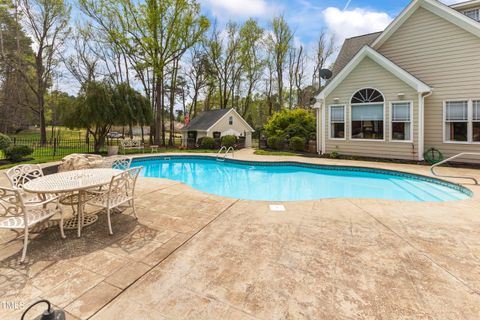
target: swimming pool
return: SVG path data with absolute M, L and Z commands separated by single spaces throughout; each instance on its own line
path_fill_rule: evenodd
M 251 200 L 286 201 L 311 200 L 326 198 L 369 198 L 412 201 L 447 201 L 465 199 L 471 196 L 471 192 L 462 186 L 437 179 L 395 171 L 354 167 L 316 165 L 291 162 L 256 162 L 228 159 L 224 161 L 217 161 L 214 157 L 191 156 L 173 156 L 169 157 L 141 158 L 134 160 L 132 166 L 144 166 L 141 176 L 164 178 L 182 182 L 196 189 L 211 194 L 234 198 Z

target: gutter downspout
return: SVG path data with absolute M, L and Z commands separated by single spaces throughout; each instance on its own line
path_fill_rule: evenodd
M 418 138 L 418 160 L 423 162 L 424 158 L 424 141 L 425 143 L 424 134 L 424 114 L 425 98 L 429 97 L 433 92 L 432 91 L 428 92 L 418 93 L 419 100 L 418 102 L 419 106 L 418 115 L 419 119 L 418 120 L 419 125 Z
M 321 148 L 321 143 L 319 138 L 320 132 L 320 111 L 321 105 L 320 103 L 320 107 L 316 108 L 316 144 L 317 154 L 321 155 L 320 146 Z
M 326 114 L 326 110 L 324 101 L 323 99 L 321 103 L 322 113 L 322 149 L 321 153 L 322 155 L 326 153 L 326 136 L 325 132 L 326 124 L 326 118 L 325 120 Z

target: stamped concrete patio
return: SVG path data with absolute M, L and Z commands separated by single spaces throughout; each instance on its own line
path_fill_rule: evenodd
M 30 242 L 27 265 L 18 265 L 22 244 L 13 232 L 0 231 L 0 319 L 18 319 L 25 306 L 43 297 L 69 312 L 67 319 L 369 319 L 480 319 L 480 186 L 464 184 L 474 192 L 474 198 L 461 201 L 438 203 L 421 203 L 359 199 L 331 199 L 284 203 L 286 212 L 269 211 L 269 202 L 234 200 L 206 194 L 179 183 L 162 179 L 140 178 L 138 188 L 138 222 L 128 215 L 129 211 L 112 216 L 114 236 L 108 236 L 105 218 L 102 214 L 98 222 L 84 229 L 83 238 L 76 238 L 75 232 L 68 232 L 66 241 L 61 239 L 57 228 L 47 230 Z M 411 165 L 344 161 L 312 158 L 255 156 L 247 150 L 236 154 L 236 158 L 271 161 L 283 160 L 352 165 L 394 169 L 428 175 L 428 167 Z M 480 176 L 479 170 L 441 168 L 442 172 Z M 30 313 L 35 316 L 43 306 Z M 7 184 L 1 177 L 0 184 Z

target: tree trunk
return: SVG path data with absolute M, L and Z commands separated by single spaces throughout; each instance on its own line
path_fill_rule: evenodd
M 45 116 L 44 107 L 42 106 L 39 111 L 40 117 L 40 143 L 43 145 L 45 145 L 47 141 L 46 124 Z M 42 98 L 41 100 L 43 100 Z
M 162 122 L 162 101 L 161 97 L 163 96 L 161 83 L 160 79 L 157 79 L 155 86 L 155 104 L 156 116 L 154 128 L 154 140 L 155 144 L 159 145 L 161 144 Z
M 164 115 L 165 95 L 164 96 L 165 92 L 163 77 L 162 77 L 160 85 L 162 93 L 160 99 L 161 97 L 161 111 L 160 109 L 161 116 L 162 142 L 162 146 L 166 146 L 166 134 L 165 119 Z
M 170 100 L 169 117 L 170 123 L 169 127 L 170 131 L 169 138 L 169 146 L 174 146 L 174 115 L 175 95 L 177 83 L 178 65 L 178 60 L 174 61 L 172 76 L 170 86 Z
M 278 73 L 278 95 L 279 107 L 278 105 L 277 111 L 280 111 L 283 107 L 283 78 L 282 73 L 280 70 Z

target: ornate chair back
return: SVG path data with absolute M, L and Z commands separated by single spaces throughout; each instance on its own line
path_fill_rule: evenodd
M 106 159 L 101 163 L 100 167 L 104 168 L 108 168 L 119 169 L 124 171 L 130 169 L 132 158 L 130 157 L 124 157 L 120 156 L 118 157 L 113 157 Z
M 23 217 L 26 225 L 28 223 L 27 218 L 26 211 L 24 205 L 23 199 L 20 193 L 20 190 L 10 188 L 0 187 L 0 218 L 19 217 Z
M 34 179 L 44 176 L 43 172 L 40 166 L 36 164 L 26 164 L 24 165 L 18 165 L 6 171 L 6 175 L 14 189 L 23 189 L 23 185 L 28 182 Z
M 135 187 L 138 176 L 143 167 L 135 167 L 127 170 L 119 174 L 114 176 L 111 181 L 108 192 L 108 199 L 110 204 L 114 204 L 122 198 L 124 199 L 126 197 L 130 198 L 134 196 Z

